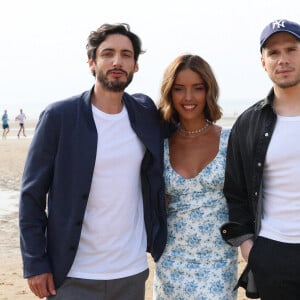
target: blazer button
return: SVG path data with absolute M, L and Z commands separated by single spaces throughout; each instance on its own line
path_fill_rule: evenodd
M 81 221 L 77 221 L 76 224 L 77 226 L 81 226 L 83 222 L 80 220 Z
M 88 194 L 83 194 L 85 195 L 82 195 L 83 200 L 87 200 L 88 198 Z
M 71 251 L 75 251 L 76 249 L 76 247 L 75 246 L 71 246 L 70 249 Z
M 222 231 L 223 234 L 226 234 L 227 232 L 226 228 L 225 230 L 224 228 Z

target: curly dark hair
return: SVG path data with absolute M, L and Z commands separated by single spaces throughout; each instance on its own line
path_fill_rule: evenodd
M 86 46 L 88 59 L 92 59 L 95 60 L 96 54 L 97 49 L 102 42 L 110 35 L 115 34 L 119 34 L 127 36 L 130 40 L 133 46 L 134 52 L 134 58 L 136 62 L 140 54 L 146 52 L 142 48 L 142 44 L 140 39 L 137 35 L 130 31 L 130 26 L 125 23 L 118 23 L 116 24 L 104 24 L 99 27 L 96 31 L 92 31 L 88 37 L 88 42 Z

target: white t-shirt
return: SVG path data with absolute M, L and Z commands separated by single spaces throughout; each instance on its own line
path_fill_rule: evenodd
M 18 120 L 20 124 L 24 124 L 26 117 L 27 116 L 23 113 L 20 113 L 17 117 Z
M 282 242 L 289 243 L 300 243 L 300 186 L 299 182 L 300 174 L 300 116 L 294 117 L 289 117 L 277 116 L 277 120 L 272 138 L 267 152 L 263 178 L 263 203 L 264 205 L 263 210 L 262 227 L 259 235 L 268 238 Z
M 141 164 L 145 151 L 144 145 L 140 141 L 131 127 L 126 108 L 117 114 L 107 114 L 93 107 L 93 114 L 98 134 L 97 154 L 91 188 L 84 219 L 79 246 L 74 262 L 68 276 L 77 278 L 107 280 L 125 277 L 137 274 L 148 268 L 146 252 L 147 242 L 144 218 L 140 174 Z

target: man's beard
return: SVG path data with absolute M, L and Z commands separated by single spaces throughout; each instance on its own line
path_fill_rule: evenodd
M 133 78 L 133 72 L 127 73 L 125 74 L 128 74 L 127 79 L 128 80 L 124 82 L 120 81 L 117 79 L 113 81 L 109 81 L 107 77 L 102 71 L 98 71 L 97 74 L 97 79 L 100 84 L 106 89 L 113 92 L 123 92 L 125 89 L 131 82 Z
M 275 82 L 280 88 L 285 89 L 283 88 L 288 88 L 293 87 L 299 84 L 300 83 L 300 79 L 298 80 L 296 80 L 288 82 Z
M 274 76 L 271 77 L 271 80 L 279 87 L 283 89 L 288 88 L 290 88 L 296 86 L 300 84 L 300 73 L 298 70 L 297 72 L 294 77 L 294 78 L 288 80 L 284 78 L 283 79 L 277 78 L 276 77 L 277 71 Z M 286 67 L 285 69 L 293 71 L 295 71 L 295 69 L 291 67 Z M 278 72 L 280 71 L 279 69 Z

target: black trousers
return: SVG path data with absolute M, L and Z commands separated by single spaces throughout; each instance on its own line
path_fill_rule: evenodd
M 261 298 L 261 300 L 300 300 L 300 244 L 296 244 L 284 243 L 272 240 L 262 237 L 258 237 L 254 244 L 254 245 L 250 252 L 249 259 L 249 265 L 254 275 L 254 279 Z

